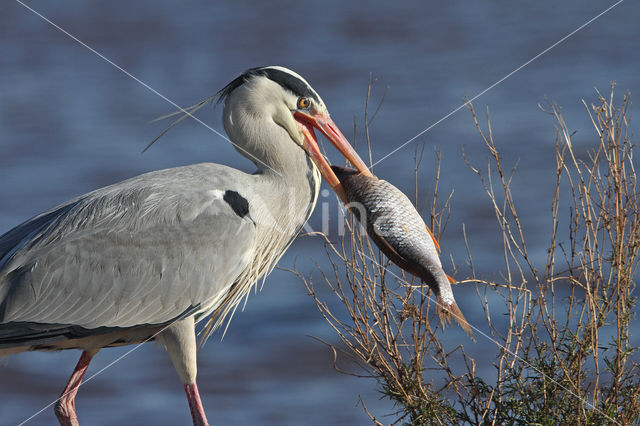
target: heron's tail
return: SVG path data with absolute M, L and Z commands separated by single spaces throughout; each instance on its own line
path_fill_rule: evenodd
M 452 317 L 467 334 L 471 337 L 473 341 L 476 341 L 475 337 L 467 321 L 457 305 L 455 301 L 445 301 L 438 297 L 438 305 L 437 310 L 440 320 L 443 325 L 452 323 L 451 322 Z

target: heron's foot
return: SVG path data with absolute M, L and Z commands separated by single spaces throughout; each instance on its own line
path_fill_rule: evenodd
M 61 426 L 79 426 L 77 415 L 75 411 L 75 405 L 73 397 L 69 398 L 68 394 L 62 396 L 57 402 L 55 406 L 55 413 L 58 420 Z
M 78 389 L 82 382 L 82 379 L 87 369 L 92 357 L 97 353 L 97 350 L 83 352 L 69 381 L 55 405 L 55 413 L 58 420 L 62 426 L 78 426 L 79 424 L 75 408 L 75 399 Z

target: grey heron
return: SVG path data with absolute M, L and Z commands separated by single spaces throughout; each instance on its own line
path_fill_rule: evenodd
M 216 94 L 223 106 L 224 129 L 238 151 L 256 163 L 257 171 L 251 174 L 219 164 L 205 163 L 151 172 L 85 194 L 30 219 L 0 236 L 0 356 L 34 350 L 81 349 L 82 355 L 54 410 L 62 425 L 78 424 L 74 399 L 90 360 L 101 348 L 133 344 L 153 339 L 162 343 L 184 385 L 194 425 L 208 424 L 196 384 L 196 348 L 195 323 L 213 317 L 217 327 L 235 308 L 260 278 L 269 273 L 308 219 L 315 206 L 322 176 L 343 200 L 347 200 L 340 183 L 319 150 L 314 130 L 322 132 L 359 171 L 370 175 L 368 169 L 333 122 L 321 97 L 299 74 L 277 65 L 249 69 Z

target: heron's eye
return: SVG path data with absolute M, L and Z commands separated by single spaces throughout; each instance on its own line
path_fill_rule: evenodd
M 297 107 L 300 109 L 307 109 L 310 105 L 310 100 L 306 97 L 299 97 L 297 103 Z

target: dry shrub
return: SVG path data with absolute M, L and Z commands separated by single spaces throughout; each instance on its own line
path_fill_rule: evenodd
M 394 402 L 398 410 L 390 415 L 392 424 L 603 424 L 631 424 L 640 421 L 640 378 L 637 351 L 630 339 L 635 303 L 634 293 L 640 243 L 640 202 L 633 159 L 633 144 L 630 132 L 631 104 L 627 94 L 616 108 L 612 88 L 609 98 L 599 94 L 595 104 L 585 105 L 594 129 L 597 142 L 583 159 L 576 152 L 559 107 L 552 104 L 548 110 L 556 122 L 555 169 L 555 190 L 549 201 L 552 213 L 546 263 L 537 268 L 527 247 L 527 233 L 522 224 L 510 186 L 515 169 L 507 171 L 493 137 L 488 112 L 486 130 L 482 128 L 472 104 L 467 104 L 489 157 L 485 173 L 464 159 L 477 175 L 492 206 L 503 241 L 502 266 L 496 273 L 501 282 L 486 280 L 476 274 L 471 253 L 459 264 L 468 264 L 471 274 L 464 282 L 477 283 L 479 299 L 485 313 L 487 335 L 475 329 L 479 339 L 490 338 L 496 345 L 495 353 L 483 356 L 482 363 L 491 363 L 493 374 L 487 375 L 487 364 L 478 373 L 475 360 L 464 352 L 464 342 L 450 349 L 438 336 L 439 323 L 432 320 L 436 302 L 430 298 L 428 289 L 392 266 L 373 245 L 350 214 L 345 221 L 348 232 L 337 242 L 325 241 L 332 271 L 321 271 L 322 281 L 341 302 L 329 304 L 318 296 L 312 277 L 302 277 L 320 312 L 338 335 L 342 345 L 330 345 L 336 357 L 343 352 L 354 359 L 365 372 L 348 373 L 375 378 L 380 392 Z M 437 236 L 446 227 L 448 202 L 438 202 L 437 186 L 430 208 L 430 225 Z M 502 312 L 492 301 L 497 295 L 503 302 Z M 374 423 L 382 425 L 381 421 L 364 408 Z

